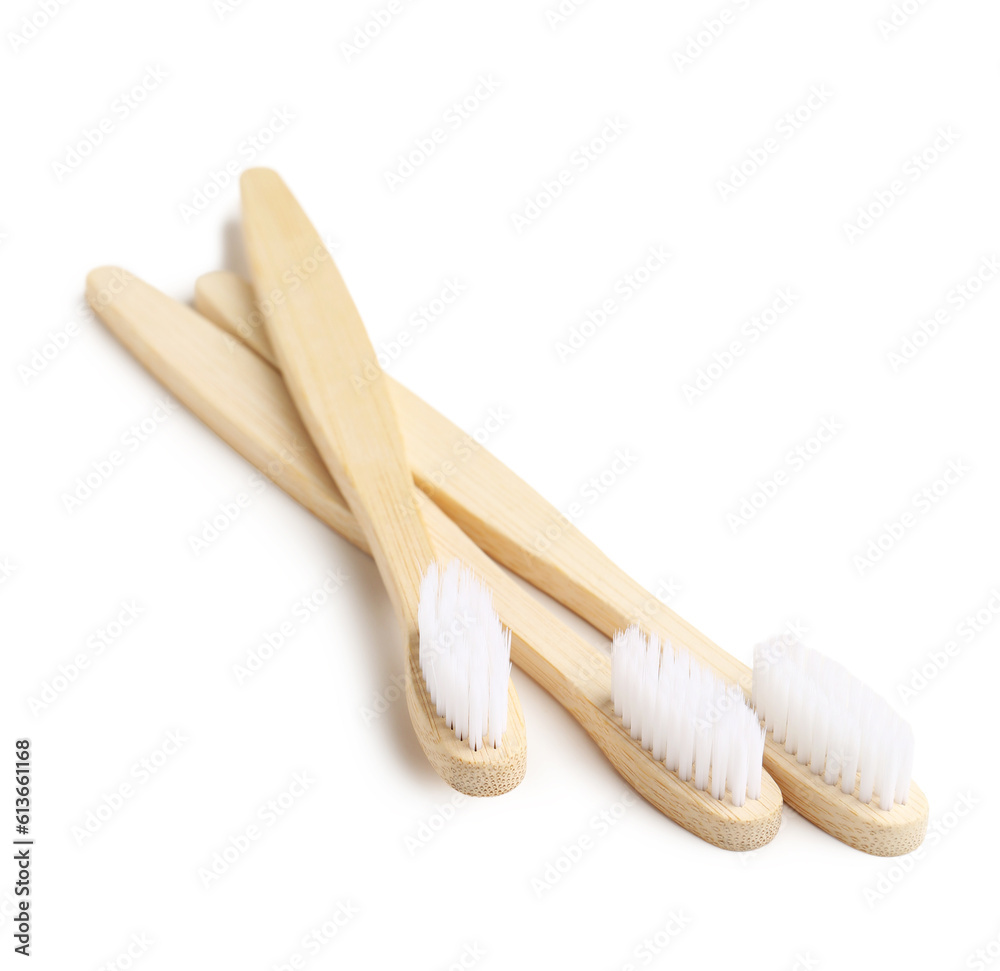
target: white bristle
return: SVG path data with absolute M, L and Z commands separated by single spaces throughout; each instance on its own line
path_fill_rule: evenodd
M 762 787 L 763 763 L 763 755 L 765 743 L 765 734 L 763 730 L 750 732 L 749 728 L 759 728 L 759 724 L 756 711 L 750 711 L 744 716 L 747 723 L 748 753 L 748 763 L 747 798 L 756 799 L 760 798 Z
M 633 737 L 684 781 L 693 779 L 695 787 L 722 799 L 728 787 L 734 805 L 742 806 L 748 798 L 759 799 L 761 792 L 764 731 L 755 713 L 747 706 L 740 689 L 721 680 L 682 650 L 675 652 L 669 641 L 662 644 L 655 635 L 648 637 L 633 624 L 613 637 L 612 690 L 614 710 Z
M 749 772 L 748 760 L 749 756 L 749 750 L 748 741 L 743 731 L 744 725 L 735 719 L 730 729 L 729 752 L 729 765 L 727 775 L 730 789 L 735 792 L 746 792 Z
M 432 702 L 460 740 L 467 740 L 474 751 L 485 743 L 498 748 L 506 726 L 508 687 L 510 672 L 510 631 L 503 626 L 493 607 L 491 593 L 470 570 L 454 559 L 443 569 L 436 563 L 431 563 L 421 582 L 418 614 L 420 667 Z
M 866 804 L 877 795 L 880 808 L 890 810 L 894 801 L 903 805 L 908 795 L 913 762 L 914 738 L 910 726 L 881 698 L 839 664 L 802 645 L 775 640 L 755 647 L 753 695 L 758 711 L 775 740 L 829 785 L 840 785 L 843 792 L 852 794 L 857 786 L 859 799 Z

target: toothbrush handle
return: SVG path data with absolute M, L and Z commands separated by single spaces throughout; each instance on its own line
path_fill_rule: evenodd
M 416 646 L 420 582 L 435 555 L 413 497 L 414 485 L 395 411 L 364 324 L 338 270 L 314 227 L 280 176 L 269 169 L 257 168 L 244 171 L 240 181 L 246 245 L 258 295 L 283 294 L 270 302 L 265 324 L 286 384 L 313 442 L 362 528 L 411 646 Z M 293 288 L 286 283 L 289 270 L 306 267 L 311 271 Z M 370 372 L 372 379 L 359 388 L 357 378 Z
M 107 266 L 88 274 L 88 297 L 97 313 L 138 359 L 214 430 L 278 484 L 357 545 L 370 550 L 370 540 L 349 509 L 307 433 L 280 374 L 245 347 L 235 345 L 218 327 L 130 275 L 128 286 L 109 302 L 101 299 L 120 271 Z M 522 710 L 513 680 L 507 679 L 507 725 L 499 745 L 474 748 L 460 739 L 437 712 L 420 670 L 416 644 L 407 639 L 404 670 L 407 707 L 417 740 L 435 771 L 458 791 L 475 796 L 501 795 L 522 782 L 526 767 L 526 737 Z M 421 537 L 431 557 L 433 548 L 421 522 Z M 407 509 L 413 509 L 415 491 L 411 483 L 407 493 Z
M 221 328 L 134 278 L 128 296 L 99 311 L 110 328 L 147 368 L 212 429 L 289 494 L 361 550 L 369 552 L 368 541 L 310 441 L 278 371 L 248 348 L 233 344 Z M 625 780 L 657 809 L 709 843 L 731 850 L 750 850 L 767 843 L 779 829 L 782 798 L 775 781 L 764 773 L 761 797 L 738 808 L 684 783 L 630 737 L 611 708 L 610 659 L 569 630 L 480 550 L 439 508 L 416 492 L 434 551 L 443 559 L 460 558 L 474 568 L 492 588 L 495 605 L 512 630 L 512 656 L 516 664 L 545 689 L 578 721 Z M 510 705 L 507 734 L 525 735 L 519 707 Z M 96 278 L 92 289 L 101 291 L 101 278 Z
M 749 693 L 751 671 L 635 582 L 564 516 L 469 435 L 391 377 L 379 371 L 379 382 L 389 389 L 400 424 L 412 474 L 417 485 L 490 556 L 577 614 L 608 637 L 633 622 L 683 645 L 729 681 L 741 683 Z M 242 278 L 226 271 L 201 276 L 196 287 L 196 308 L 276 367 L 280 365 L 255 307 L 250 287 Z

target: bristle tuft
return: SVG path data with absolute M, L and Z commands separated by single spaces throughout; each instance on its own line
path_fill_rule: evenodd
M 742 806 L 747 798 L 757 799 L 761 796 L 764 731 L 755 713 L 747 706 L 740 688 L 729 684 L 695 662 L 685 650 L 675 652 L 669 642 L 661 643 L 655 634 L 647 637 L 635 624 L 613 636 L 612 689 L 614 710 L 633 737 L 684 781 L 692 780 L 697 790 L 710 790 L 713 796 L 721 799 L 729 788 L 734 806 Z
M 444 567 L 431 563 L 421 582 L 418 614 L 420 667 L 432 702 L 460 740 L 468 740 L 471 749 L 477 750 L 484 744 L 495 748 L 499 746 L 506 727 L 508 688 L 510 672 L 510 631 L 503 626 L 493 607 L 491 591 L 456 559 Z
M 757 708 L 773 738 L 830 786 L 840 784 L 843 793 L 855 793 L 866 805 L 877 795 L 881 810 L 890 810 L 894 801 L 903 805 L 908 795 L 913 761 L 914 739 L 909 725 L 879 696 L 838 663 L 798 643 L 773 640 L 755 647 L 753 697 Z

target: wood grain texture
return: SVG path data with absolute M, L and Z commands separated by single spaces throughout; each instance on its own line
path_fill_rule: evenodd
M 412 725 L 425 754 L 442 777 L 461 792 L 479 796 L 502 794 L 517 785 L 524 776 L 526 761 L 526 730 L 517 695 L 508 678 L 507 724 L 499 745 L 471 748 L 469 739 L 461 742 L 436 711 L 420 669 L 418 615 L 421 579 L 436 556 L 414 495 L 415 489 L 392 401 L 383 383 L 376 381 L 359 394 L 352 384 L 352 376 L 377 358 L 355 305 L 320 237 L 279 175 L 268 169 L 256 168 L 245 171 L 240 180 L 245 241 L 258 297 L 283 292 L 283 299 L 269 301 L 265 319 L 268 337 L 281 365 L 282 375 L 309 435 L 360 525 L 395 608 L 404 637 L 406 692 Z M 298 287 L 287 287 L 288 273 L 297 273 Z
M 739 683 L 749 698 L 752 672 L 630 578 L 553 507 L 480 445 L 415 395 L 386 375 L 384 379 L 394 397 L 413 474 L 418 485 L 490 556 L 578 614 L 608 636 L 632 622 L 684 646 L 728 680 Z M 911 852 L 922 843 L 930 815 L 925 795 L 913 781 L 906 804 L 885 811 L 827 784 L 789 756 L 769 735 L 765 749 L 765 765 L 780 787 L 785 801 L 817 826 L 851 846 L 875 855 L 890 856 Z M 250 286 L 236 274 L 215 271 L 198 279 L 195 304 L 205 315 L 274 363 L 273 352 L 257 324 L 259 317 Z M 456 443 L 463 443 L 463 460 L 444 466 L 444 457 L 454 456 Z
M 345 283 L 321 239 L 283 180 L 273 170 L 257 168 L 244 172 L 240 181 L 245 242 L 258 297 L 282 293 L 281 298 L 269 300 L 265 321 L 268 338 L 288 388 L 312 440 L 365 533 L 406 635 L 416 643 L 420 583 L 434 556 L 421 516 L 412 499 L 414 486 L 393 405 L 383 382 L 374 381 L 360 393 L 351 380 L 367 366 L 377 369 L 376 354 Z M 288 286 L 288 273 L 297 271 L 297 287 Z
M 198 314 L 135 278 L 127 291 L 97 312 L 120 341 L 189 409 L 274 482 L 358 548 L 368 552 L 367 539 L 311 442 L 278 372 L 268 362 Z M 457 556 L 470 564 L 492 588 L 498 609 L 512 629 L 512 660 L 560 703 L 579 722 L 616 769 L 642 797 L 667 816 L 710 843 L 731 850 L 748 850 L 764 845 L 778 832 L 782 797 L 773 779 L 764 773 L 762 797 L 737 809 L 728 797 L 718 801 L 681 780 L 630 738 L 611 708 L 609 657 L 582 640 L 515 583 L 422 493 L 416 493 L 435 553 L 445 559 Z M 100 293 L 115 271 L 104 267 L 88 277 L 88 292 Z

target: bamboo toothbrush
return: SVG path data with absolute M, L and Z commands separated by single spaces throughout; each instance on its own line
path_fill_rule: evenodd
M 351 375 L 376 356 L 358 313 L 322 240 L 278 174 L 268 169 L 249 169 L 241 178 L 244 236 L 258 294 L 273 294 L 285 284 L 290 268 L 316 264 L 316 270 L 271 306 L 265 323 L 290 393 L 317 449 L 361 525 L 404 632 L 408 708 L 423 749 L 439 773 L 460 791 L 476 795 L 498 795 L 518 785 L 525 772 L 525 739 L 517 696 L 510 681 L 509 638 L 493 610 L 490 594 L 472 574 L 457 563 L 439 570 L 414 494 L 414 486 L 392 402 L 384 384 L 374 379 L 362 395 L 352 387 Z
M 312 445 L 278 372 L 266 358 L 272 353 L 265 337 L 259 344 L 265 351 L 259 355 L 198 314 L 132 276 L 129 286 L 109 303 L 97 304 L 94 308 L 116 336 L 170 391 L 221 437 L 284 490 L 358 548 L 368 551 L 367 539 Z M 564 626 L 490 560 L 429 500 L 417 491 L 420 508 L 438 558 L 459 558 L 473 567 L 492 588 L 498 610 L 511 626 L 513 661 L 547 691 L 579 722 L 620 774 L 647 802 L 707 842 L 731 850 L 750 850 L 772 840 L 780 824 L 781 796 L 771 776 L 762 773 L 760 796 L 737 808 L 731 798 L 718 799 L 682 780 L 632 738 L 613 710 L 611 665 L 607 656 Z M 104 292 L 117 270 L 108 266 L 90 273 L 87 292 L 93 297 Z
M 561 514 L 505 466 L 417 396 L 385 374 L 400 417 L 405 444 L 415 481 L 482 549 L 499 562 L 578 614 L 609 637 L 635 623 L 660 639 L 683 645 L 728 682 L 738 683 L 748 696 L 752 689 L 752 669 L 732 657 L 625 574 Z M 825 774 L 815 774 L 769 732 L 764 750 L 764 765 L 780 787 L 785 801 L 818 827 L 853 847 L 875 855 L 888 856 L 909 853 L 921 844 L 928 826 L 928 802 L 915 782 L 911 782 L 904 806 L 896 802 L 888 812 L 861 800 L 861 779 L 850 793 L 825 782 Z M 273 354 L 259 325 L 260 316 L 250 286 L 236 274 L 214 271 L 197 280 L 196 307 L 209 318 L 273 362 Z M 443 457 L 451 455 L 457 442 L 465 442 L 464 461 L 451 463 L 447 477 L 439 475 Z

